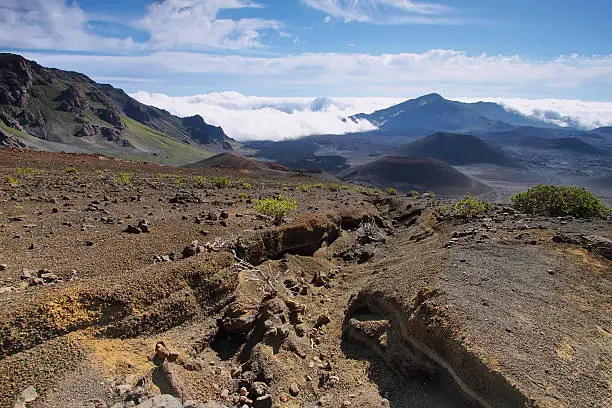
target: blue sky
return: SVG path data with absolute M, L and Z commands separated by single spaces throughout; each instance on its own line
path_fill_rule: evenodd
M 407 97 L 429 92 L 439 92 L 451 97 L 494 97 L 561 98 L 607 101 L 612 90 L 612 26 L 608 21 L 612 13 L 612 3 L 608 0 L 587 0 L 580 3 L 566 0 L 468 0 L 426 0 L 419 2 L 407 0 L 160 0 L 156 2 L 141 0 L 0 0 L 0 49 L 21 53 L 45 65 L 81 71 L 100 81 L 109 82 L 130 92 L 142 90 L 176 96 L 228 91 L 251 95 L 278 96 L 380 96 Z

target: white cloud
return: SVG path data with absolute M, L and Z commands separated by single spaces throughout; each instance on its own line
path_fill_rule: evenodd
M 134 29 L 150 36 L 150 40 L 146 42 L 136 42 L 130 37 L 122 38 L 97 35 L 88 30 L 88 23 L 93 17 L 88 15 L 75 3 L 68 5 L 65 0 L 2 0 L 0 4 L 0 47 L 29 49 L 110 52 L 148 51 L 174 49 L 189 50 L 211 48 L 238 49 L 260 46 L 261 30 L 279 30 L 282 24 L 273 20 L 250 18 L 237 19 L 217 18 L 219 10 L 260 7 L 258 4 L 244 0 L 165 0 L 149 5 L 144 16 L 138 21 L 131 23 Z
M 227 134 L 239 140 L 281 140 L 317 134 L 341 134 L 375 129 L 367 120 L 357 123 L 341 121 L 346 117 L 360 112 L 368 113 L 400 103 L 409 98 L 388 97 L 356 98 L 339 97 L 329 98 L 294 98 L 246 96 L 235 92 L 212 93 L 192 96 L 176 97 L 140 91 L 130 95 L 143 103 L 163 108 L 179 116 L 201 115 L 209 122 L 223 127 Z M 608 125 L 612 125 L 612 102 L 588 102 L 577 100 L 545 99 L 537 100 L 514 98 L 456 98 L 463 101 L 472 102 L 483 100 L 500 103 L 508 109 L 516 110 L 526 115 L 531 115 L 563 125 L 578 125 L 590 128 Z
M 149 5 L 147 13 L 138 24 L 149 33 L 151 37 L 150 47 L 154 49 L 178 49 L 207 47 L 242 48 L 260 46 L 260 31 L 267 29 L 280 29 L 281 25 L 278 21 L 252 18 L 247 18 L 235 20 L 217 18 L 219 11 L 225 9 L 232 9 L 260 7 L 258 4 L 241 0 L 166 0 Z
M 376 129 L 373 125 L 366 121 L 355 122 L 341 120 L 348 116 L 365 111 L 370 112 L 400 102 L 400 98 L 280 98 L 246 96 L 235 92 L 212 93 L 185 97 L 172 97 L 162 94 L 155 94 L 141 91 L 130 95 L 143 103 L 159 107 L 179 116 L 201 115 L 210 123 L 222 126 L 228 135 L 239 140 L 278 140 L 295 138 L 315 134 L 342 134 Z
M 0 4 L 0 45 L 12 48 L 52 49 L 61 50 L 85 50 L 98 49 L 115 51 L 138 48 L 132 39 L 106 38 L 93 35 L 87 32 L 86 27 L 88 19 L 84 12 L 76 5 L 67 5 L 64 0 L 3 0 Z
M 459 19 L 439 16 L 437 15 L 451 11 L 449 7 L 435 3 L 417 2 L 406 0 L 302 0 L 303 3 L 310 7 L 327 13 L 329 17 L 341 18 L 346 22 L 352 21 L 379 24 L 401 24 L 405 23 L 420 24 L 450 24 L 462 22 Z M 329 22 L 327 16 L 325 22 Z
M 467 102 L 483 101 L 499 103 L 507 109 L 513 110 L 527 116 L 531 116 L 561 126 L 579 127 L 589 129 L 605 126 L 612 126 L 612 102 L 603 102 L 587 101 L 567 99 L 555 99 L 551 98 L 545 99 L 503 98 L 496 98 L 489 97 L 485 98 L 460 98 L 458 99 Z

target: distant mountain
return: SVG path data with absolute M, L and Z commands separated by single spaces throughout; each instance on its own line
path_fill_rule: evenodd
M 367 164 L 347 169 L 339 173 L 339 177 L 346 180 L 366 183 L 382 187 L 387 186 L 394 187 L 402 191 L 418 190 L 422 192 L 429 191 L 444 195 L 448 194 L 452 195 L 472 193 L 477 194 L 488 190 L 487 186 L 471 178 L 444 162 L 433 158 L 413 158 L 388 156 Z
M 10 54 L 0 54 L 0 129 L 6 137 L 10 136 L 28 147 L 46 150 L 57 150 L 99 152 L 122 157 L 140 157 L 164 162 L 179 163 L 210 156 L 209 150 L 231 150 L 230 139 L 220 127 L 207 124 L 200 115 L 184 118 L 177 117 L 164 110 L 142 104 L 129 96 L 122 90 L 103 84 L 99 84 L 82 74 L 43 67 L 18 55 Z
M 393 155 L 405 157 L 427 157 L 441 160 L 452 165 L 462 165 L 482 163 L 488 163 L 502 166 L 513 167 L 520 167 L 515 161 L 496 148 L 479 138 L 471 135 L 438 132 L 415 141 L 397 150 Z
M 597 144 L 598 140 L 609 138 L 612 134 L 605 133 L 607 128 L 601 128 L 590 131 L 589 132 L 571 129 L 551 129 L 531 127 L 519 127 L 514 129 L 500 132 L 492 132 L 479 135 L 485 140 L 491 143 L 499 146 L 510 147 L 512 146 L 533 149 L 550 150 L 557 150 L 571 153 L 601 155 L 606 153 L 604 150 L 586 141 L 587 140 Z
M 225 152 L 197 162 L 186 165 L 185 167 L 196 168 L 223 168 L 235 170 L 253 171 L 270 170 L 286 172 L 293 171 L 285 166 L 272 162 L 261 161 L 233 153 Z
M 499 104 L 486 102 L 466 103 L 448 100 L 435 92 L 418 98 L 406 101 L 397 105 L 368 114 L 361 113 L 350 117 L 349 119 L 355 121 L 362 119 L 368 120 L 382 130 L 406 132 L 413 135 L 424 135 L 436 132 L 449 132 L 472 133 L 479 131 L 504 130 L 519 126 L 538 126 L 551 127 L 552 125 L 514 112 L 508 111 Z
M 522 136 L 516 139 L 515 144 L 520 146 L 541 149 L 545 149 L 549 150 L 553 149 L 558 150 L 564 150 L 576 153 L 589 154 L 595 154 L 597 155 L 605 153 L 603 151 L 588 143 L 578 138 L 573 137 L 569 137 L 553 139 L 546 139 L 534 136 Z

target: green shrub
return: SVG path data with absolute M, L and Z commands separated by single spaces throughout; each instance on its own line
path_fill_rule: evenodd
M 537 185 L 524 192 L 518 193 L 511 197 L 511 200 L 517 210 L 529 214 L 549 216 L 572 216 L 581 218 L 594 217 L 600 217 L 604 218 L 611 214 L 611 210 L 603 202 L 592 193 L 581 187 L 567 186 L 543 185 Z
M 176 176 L 174 180 L 174 183 L 177 188 L 182 188 L 185 186 L 185 182 L 183 178 L 180 176 Z
M 386 192 L 387 193 L 391 195 L 397 195 L 397 190 L 394 188 L 390 187 L 385 190 Z
M 244 199 L 249 199 L 249 195 L 243 192 L 239 192 L 238 195 L 239 198 Z
M 298 207 L 297 202 L 281 195 L 276 196 L 278 197 L 267 198 L 263 200 L 255 200 L 253 208 L 260 214 L 272 218 L 275 224 L 280 224 L 286 216 L 295 211 Z
M 416 198 L 414 199 L 420 198 L 421 195 L 419 191 L 415 190 L 411 190 L 409 193 L 409 194 L 412 198 Z
M 19 184 L 19 180 L 16 178 L 10 175 L 8 175 L 7 178 L 8 183 L 13 187 L 17 187 Z
M 224 176 L 220 176 L 222 177 L 216 177 L 213 179 L 213 183 L 215 187 L 220 188 L 225 188 L 230 186 L 231 185 L 231 181 L 226 177 Z
M 469 217 L 484 213 L 492 208 L 492 204 L 488 202 L 478 199 L 476 199 L 468 195 L 464 199 L 456 201 L 449 205 L 439 207 L 439 211 L 444 215 L 449 215 L 459 217 Z
M 65 168 L 66 173 L 71 174 L 77 174 L 78 172 L 77 168 L 73 166 L 69 166 Z
M 313 188 L 317 188 L 321 189 L 325 188 L 325 185 L 322 183 L 317 183 L 312 185 Z
M 333 183 L 328 185 L 328 189 L 331 191 L 335 191 L 346 190 L 350 189 L 350 187 L 346 185 L 336 184 L 337 183 Z
M 249 182 L 244 182 L 243 181 L 242 186 L 245 188 L 250 190 L 254 188 L 253 187 Z
M 296 191 L 308 192 L 311 188 L 311 185 L 305 184 L 301 184 L 296 186 Z
M 118 177 L 114 179 L 114 182 L 120 184 L 128 185 L 132 182 L 131 181 L 129 173 L 125 172 L 120 172 L 118 175 Z
M 199 188 L 204 188 L 206 185 L 207 180 L 206 177 L 200 175 L 196 175 L 192 177 L 192 179 L 193 183 Z

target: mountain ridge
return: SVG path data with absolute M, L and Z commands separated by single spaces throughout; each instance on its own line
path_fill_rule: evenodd
M 352 121 L 367 120 L 381 130 L 394 131 L 402 131 L 417 135 L 425 135 L 437 132 L 445 132 L 472 133 L 480 131 L 507 130 L 520 126 L 556 127 L 555 125 L 530 118 L 519 113 L 507 110 L 501 105 L 490 102 L 482 102 L 468 103 L 449 100 L 436 93 L 430 93 L 369 114 L 362 113 L 348 117 Z
M 40 149 L 50 146 L 49 142 L 64 144 L 68 150 L 73 146 L 94 152 L 102 150 L 117 156 L 142 156 L 153 161 L 172 153 L 176 153 L 175 161 L 179 163 L 188 159 L 200 159 L 210 156 L 209 150 L 232 150 L 231 144 L 234 140 L 227 136 L 221 127 L 210 125 L 199 115 L 183 118 L 173 115 L 167 111 L 138 102 L 122 90 L 107 84 L 100 84 L 81 73 L 44 67 L 17 54 L 1 53 L 0 58 L 0 120 L 4 133 L 21 140 L 25 145 Z M 182 154 L 187 156 L 183 161 Z

